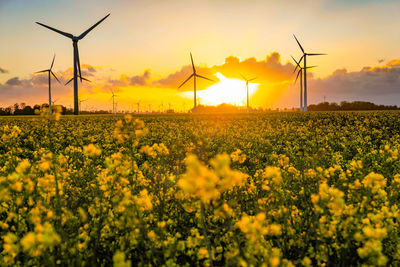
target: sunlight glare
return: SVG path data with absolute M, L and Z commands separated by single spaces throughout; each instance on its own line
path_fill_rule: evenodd
M 217 83 L 212 85 L 205 89 L 197 91 L 197 96 L 199 99 L 201 105 L 218 105 L 224 103 L 240 106 L 246 106 L 246 82 L 240 79 L 228 78 L 218 72 L 214 75 L 220 80 Z M 258 87 L 259 83 L 249 83 L 249 97 L 251 97 L 256 91 Z M 182 96 L 188 98 L 193 98 L 193 91 L 189 92 L 185 92 L 181 93 Z

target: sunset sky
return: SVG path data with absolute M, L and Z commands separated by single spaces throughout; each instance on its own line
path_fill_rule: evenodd
M 72 77 L 73 50 L 71 40 L 36 24 L 37 21 L 77 36 L 107 14 L 112 13 L 108 18 L 79 42 L 80 58 L 84 76 L 93 82 L 79 84 L 80 99 L 89 99 L 83 104 L 82 109 L 112 109 L 110 89 L 117 92 L 118 109 L 136 109 L 138 100 L 142 108 L 159 109 L 162 104 L 165 110 L 170 103 L 177 110 L 192 108 L 193 102 L 193 83 L 189 82 L 181 89 L 176 89 L 191 72 L 189 52 L 192 52 L 199 74 L 211 78 L 216 82 L 199 81 L 199 94 L 201 103 L 213 105 L 224 102 L 241 105 L 245 96 L 245 83 L 240 80 L 240 74 L 257 78 L 251 86 L 251 106 L 269 108 L 299 107 L 298 84 L 294 85 L 293 65 L 290 61 L 290 54 L 299 59 L 301 54 L 292 34 L 296 35 L 307 52 L 325 52 L 329 55 L 309 58 L 309 65 L 316 65 L 309 78 L 309 104 L 322 102 L 325 96 L 329 102 L 364 100 L 380 104 L 400 104 L 400 21 L 398 17 L 400 1 L 370 0 L 337 1 L 329 0 L 315 1 L 279 0 L 221 0 L 199 1 L 156 0 L 138 1 L 116 0 L 65 1 L 43 0 L 28 1 L 16 0 L 0 0 L 0 33 L 2 41 L 0 52 L 0 107 L 22 102 L 30 104 L 47 102 L 47 76 L 32 73 L 49 68 L 54 52 L 56 56 L 54 71 L 63 83 Z M 52 79 L 54 100 L 67 106 L 72 105 L 73 85 L 59 85 Z

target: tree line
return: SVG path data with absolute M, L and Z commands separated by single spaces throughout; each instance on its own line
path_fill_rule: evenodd
M 309 105 L 308 108 L 309 111 L 340 111 L 361 110 L 397 110 L 400 108 L 396 106 L 398 105 L 377 105 L 371 102 L 363 101 L 355 101 L 351 102 L 343 101 L 339 104 L 334 102 L 330 103 L 328 102 L 324 102 L 317 104 Z
M 49 105 L 45 103 L 40 105 L 38 104 L 32 105 L 34 106 L 27 105 L 24 103 L 15 103 L 14 105 L 3 108 L 4 107 L 0 107 L 0 116 L 22 115 L 37 115 L 39 111 L 43 109 L 43 108 L 47 108 L 50 106 Z M 56 107 L 56 106 L 61 108 L 61 114 L 65 115 L 69 114 L 73 114 L 73 109 L 65 107 L 66 106 L 60 105 L 52 105 L 52 107 Z M 79 113 L 84 114 L 106 114 L 110 112 L 108 111 L 103 110 L 100 110 L 96 111 L 82 111 Z

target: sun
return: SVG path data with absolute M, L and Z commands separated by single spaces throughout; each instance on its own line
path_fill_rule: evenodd
M 218 72 L 214 75 L 220 80 L 217 83 L 212 85 L 205 89 L 197 91 L 197 97 L 201 105 L 218 105 L 224 103 L 230 104 L 238 106 L 245 106 L 246 104 L 247 93 L 246 92 L 246 82 L 242 80 L 238 79 L 228 78 Z M 249 83 L 249 98 L 255 93 L 258 88 L 259 83 Z M 193 98 L 193 92 L 185 92 L 181 95 L 187 98 Z

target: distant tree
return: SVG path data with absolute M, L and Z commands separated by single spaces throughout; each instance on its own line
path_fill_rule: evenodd
M 373 103 L 365 101 L 356 101 L 352 102 L 342 101 L 339 106 L 337 103 L 331 103 L 325 102 L 308 106 L 309 111 L 329 111 L 340 110 L 344 111 L 355 110 L 395 110 L 400 109 L 396 106 L 393 106 L 377 105 Z
M 30 106 L 29 105 L 25 106 L 22 110 L 22 114 L 25 115 L 34 115 L 34 109 Z
M 16 102 L 13 106 L 13 114 L 16 114 L 16 116 L 19 112 L 19 104 L 17 103 Z

